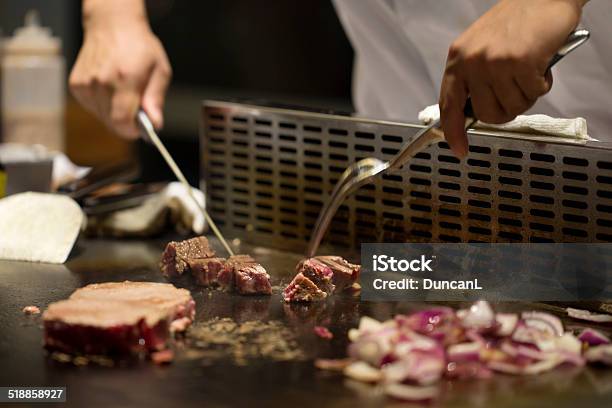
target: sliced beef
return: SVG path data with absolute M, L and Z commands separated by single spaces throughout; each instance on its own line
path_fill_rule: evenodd
M 286 302 L 307 302 L 315 300 L 320 300 L 337 291 L 341 291 L 351 287 L 357 281 L 360 271 L 360 265 L 352 264 L 338 256 L 319 256 L 302 260 L 296 267 L 297 274 L 284 292 L 284 298 Z
M 233 267 L 227 262 L 225 269 L 221 270 L 217 277 L 217 283 L 219 288 L 226 291 L 232 291 L 234 288 L 235 280 L 235 276 Z
M 360 272 L 361 266 L 356 264 L 351 263 L 339 256 L 318 256 L 314 258 L 330 267 L 333 273 L 333 277 L 332 281 L 335 286 L 337 291 L 343 290 L 353 285 L 358 279 Z
M 218 277 L 224 273 L 226 268 L 228 268 L 226 259 L 222 258 L 208 258 L 204 259 L 194 259 L 187 262 L 192 275 L 194 278 L 196 283 L 201 286 L 210 287 L 218 286 L 219 284 Z
M 311 280 L 318 288 L 329 295 L 334 292 L 335 286 L 332 281 L 333 279 L 333 272 L 331 268 L 316 258 L 302 260 L 297 266 L 296 271 L 303 274 L 307 278 Z
M 89 285 L 74 292 L 69 299 L 52 303 L 43 314 L 45 346 L 49 349 L 70 353 L 103 354 L 124 354 L 140 352 L 150 352 L 166 348 L 169 335 L 169 328 L 173 321 L 180 320 L 182 324 L 191 323 L 195 313 L 195 304 L 188 291 L 176 288 L 170 284 L 128 281 L 120 283 L 106 283 Z
M 283 293 L 283 297 L 286 302 L 311 302 L 325 299 L 327 295 L 324 291 L 320 290 L 309 278 L 305 277 L 302 273 L 298 273 L 291 282 L 285 289 Z
M 272 292 L 269 274 L 266 271 L 260 264 L 242 264 L 234 266 L 235 289 L 239 294 L 257 294 L 270 295 Z
M 236 291 L 241 294 L 260 294 L 271 295 L 271 288 L 270 277 L 264 268 L 248 255 L 236 255 L 229 258 L 227 262 L 228 266 L 233 270 L 233 283 Z
M 207 238 L 202 236 L 178 242 L 174 241 L 168 243 L 163 253 L 160 265 L 162 273 L 165 277 L 170 279 L 182 275 L 188 268 L 188 264 L 190 260 L 209 258 L 215 257 L 215 251 L 210 248 Z
M 227 291 L 235 291 L 244 295 L 257 294 L 271 295 L 271 288 L 270 277 L 266 270 L 249 255 L 234 255 L 227 259 L 217 258 L 213 250 L 209 248 L 207 238 L 200 237 L 180 242 L 170 242 L 163 253 L 160 266 L 164 275 L 170 279 L 189 272 L 194 278 L 197 284 L 205 287 L 214 286 Z
M 250 255 L 242 254 L 237 254 L 239 255 L 234 255 L 229 257 L 228 260 L 228 264 L 232 265 L 236 265 L 251 264 L 257 263 L 254 258 L 253 259 Z

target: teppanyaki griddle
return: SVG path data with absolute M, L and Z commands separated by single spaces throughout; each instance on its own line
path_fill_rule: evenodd
M 393 405 L 398 403 L 384 397 L 377 388 L 346 380 L 341 375 L 316 370 L 313 365 L 314 357 L 337 358 L 345 356 L 348 329 L 357 325 L 360 316 L 368 315 L 381 320 L 425 305 L 413 302 L 367 303 L 350 296 L 335 296 L 327 302 L 304 306 L 284 304 L 278 295 L 283 283 L 288 283 L 300 255 L 266 248 L 242 245 L 237 251 L 250 253 L 264 265 L 272 275 L 275 292 L 272 297 L 244 297 L 196 287 L 187 281 L 180 284 L 190 289 L 197 304 L 196 325 L 214 318 L 228 317 L 239 323 L 255 319 L 279 321 L 293 332 L 305 356 L 304 360 L 277 362 L 264 358 L 246 360 L 246 365 L 239 365 L 231 358 L 199 358 L 190 345 L 177 349 L 175 361 L 169 366 L 157 366 L 149 361 L 126 361 L 107 367 L 92 363 L 85 366 L 59 362 L 49 357 L 42 346 L 42 330 L 39 318 L 22 315 L 22 307 L 34 304 L 44 309 L 49 303 L 65 298 L 76 288 L 95 282 L 131 280 L 140 281 L 164 281 L 157 266 L 166 239 L 145 242 L 123 241 L 81 240 L 65 266 L 0 261 L 0 386 L 67 386 L 67 403 L 60 406 L 139 406 L 156 407 L 179 406 L 334 406 L 341 407 Z M 499 375 L 490 380 L 443 382 L 444 395 L 436 406 L 447 407 L 489 406 L 500 407 L 608 407 L 612 400 L 612 370 L 589 367 L 584 369 L 560 370 L 532 377 L 515 377 Z M 551 305 L 514 303 L 494 305 L 499 310 L 545 309 L 555 312 L 562 310 Z M 334 333 L 332 341 L 321 340 L 311 331 L 315 324 L 324 324 Z M 572 321 L 569 327 L 578 327 L 580 323 Z

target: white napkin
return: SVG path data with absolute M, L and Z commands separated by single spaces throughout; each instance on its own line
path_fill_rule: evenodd
M 129 236 L 149 236 L 161 232 L 170 222 L 176 230 L 183 233 L 192 232 L 199 235 L 203 233 L 206 225 L 204 217 L 200 209 L 194 202 L 185 187 L 180 182 L 172 182 L 161 191 L 146 199 L 140 206 L 117 211 L 109 214 L 88 217 L 87 232 L 94 235 Z M 194 188 L 193 192 L 199 203 L 205 208 L 205 197 L 202 191 Z
M 582 140 L 596 140 L 588 136 L 587 123 L 585 119 L 580 117 L 571 119 L 555 118 L 546 115 L 538 114 L 533 115 L 519 115 L 513 120 L 507 123 L 498 125 L 484 123 L 479 121 L 474 125 L 474 128 L 486 130 L 493 130 L 507 132 L 534 134 L 544 136 L 551 136 Z M 439 119 L 440 115 L 439 105 L 435 104 L 427 107 L 418 114 L 418 120 L 424 124 L 428 124 L 435 120 Z
M 53 263 L 60 264 L 65 262 L 77 238 L 85 219 L 80 207 L 74 200 L 66 196 L 54 194 L 28 192 L 10 196 L 0 200 L 0 259 Z

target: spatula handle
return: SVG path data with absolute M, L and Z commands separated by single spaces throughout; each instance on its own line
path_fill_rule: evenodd
M 588 40 L 590 36 L 590 31 L 583 29 L 578 29 L 571 33 L 564 44 L 552 58 L 548 66 L 547 71 L 551 69 L 555 64 Z M 476 119 L 472 104 L 471 97 L 468 97 L 464 109 L 464 115 L 467 117 Z

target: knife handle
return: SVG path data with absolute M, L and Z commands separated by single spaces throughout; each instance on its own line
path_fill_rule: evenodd
M 552 58 L 546 70 L 549 71 L 554 65 L 589 39 L 590 35 L 590 31 L 583 29 L 578 29 L 571 33 L 564 44 Z M 472 118 L 477 121 L 473 108 L 471 97 L 468 96 L 464 109 L 464 114 L 466 118 Z

